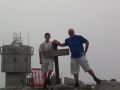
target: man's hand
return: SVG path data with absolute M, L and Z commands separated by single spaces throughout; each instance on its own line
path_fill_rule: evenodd
M 57 40 L 53 40 L 53 44 L 55 44 L 59 46 L 64 47 L 66 46 L 65 43 L 61 43 Z
M 60 45 L 60 42 L 57 40 L 53 40 L 53 44 Z

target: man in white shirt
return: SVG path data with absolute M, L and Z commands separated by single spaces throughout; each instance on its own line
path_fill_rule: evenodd
M 51 36 L 50 33 L 45 33 L 44 37 L 45 39 L 45 41 L 40 45 L 39 49 L 39 53 L 40 63 L 42 65 L 41 69 L 42 67 L 42 71 L 44 75 L 44 88 L 47 88 L 47 84 L 50 85 L 51 85 L 50 78 L 51 75 L 53 70 L 53 65 L 54 57 L 50 57 L 48 58 L 43 56 L 42 52 L 50 50 L 54 50 L 53 49 L 52 41 L 50 41 Z

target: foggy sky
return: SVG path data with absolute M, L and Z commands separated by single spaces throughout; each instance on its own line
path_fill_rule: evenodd
M 108 80 L 114 78 L 120 81 L 120 74 L 119 70 L 120 66 L 120 54 L 120 40 L 119 42 L 120 34 L 120 1 L 118 0 L 0 0 L 0 46 L 2 46 L 4 41 L 4 45 L 10 44 L 12 41 L 14 32 L 21 32 L 22 34 L 24 44 L 27 44 L 28 41 L 27 36 L 29 32 L 30 44 L 30 45 L 34 47 L 35 48 L 34 55 L 32 58 L 32 67 L 38 67 L 40 68 L 39 62 L 38 53 L 39 44 L 44 41 L 44 40 L 43 36 L 45 32 L 49 32 L 53 35 L 51 40 L 56 39 L 62 42 L 68 37 L 67 30 L 71 27 L 75 29 L 76 33 L 76 34 L 80 34 L 89 40 L 90 44 L 89 51 L 88 49 L 87 57 L 91 67 L 95 71 L 96 75 L 102 79 L 106 79 Z M 61 77 L 67 76 L 68 77 L 73 77 L 70 73 L 70 56 L 59 57 L 60 65 L 60 71 Z M 92 78 L 81 70 L 80 76 L 80 80 L 87 82 L 94 82 Z M 0 72 L 0 87 L 4 87 L 4 74 Z

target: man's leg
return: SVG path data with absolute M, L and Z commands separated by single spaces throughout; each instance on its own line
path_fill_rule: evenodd
M 51 85 L 50 78 L 53 71 L 54 66 L 53 68 L 53 62 L 49 62 L 48 68 L 49 72 L 48 70 L 48 75 L 47 80 L 46 80 L 48 85 Z
M 46 84 L 47 74 L 48 68 L 47 67 L 47 63 L 43 63 L 41 68 L 42 68 L 43 75 L 44 83 L 43 88 L 47 88 L 47 82 Z
M 49 70 L 47 79 L 46 80 L 48 85 L 51 85 L 50 79 L 52 72 L 52 70 Z
M 43 75 L 45 81 L 47 79 L 47 75 L 46 71 Z
M 47 77 L 47 73 L 45 71 L 43 75 L 44 80 L 44 84 L 43 88 L 47 88 L 47 84 L 46 81 Z
M 48 79 L 50 79 L 51 75 L 53 71 L 54 70 L 49 70 L 48 75 Z
M 26 85 L 29 86 L 28 84 L 29 82 L 28 81 L 28 77 L 26 80 Z
M 74 74 L 75 83 L 75 87 L 79 87 L 79 74 Z
M 97 78 L 92 69 L 91 68 L 88 72 L 93 78 L 96 82 L 98 85 L 101 81 L 101 80 Z
M 80 59 L 80 64 L 84 71 L 89 73 L 93 78 L 96 82 L 98 85 L 101 81 L 101 80 L 97 78 L 92 69 L 91 70 L 88 62 L 86 56 L 82 56 Z
M 75 75 L 74 76 L 75 83 L 75 87 L 79 87 L 79 71 L 80 69 L 79 62 L 80 61 L 76 60 L 76 58 L 71 58 L 71 74 Z

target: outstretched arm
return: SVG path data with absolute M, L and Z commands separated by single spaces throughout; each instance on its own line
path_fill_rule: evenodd
M 65 43 L 61 43 L 57 40 L 53 40 L 53 44 L 55 44 L 62 47 L 65 47 L 67 45 Z
M 66 46 L 65 43 L 59 43 L 58 46 L 65 47 Z

